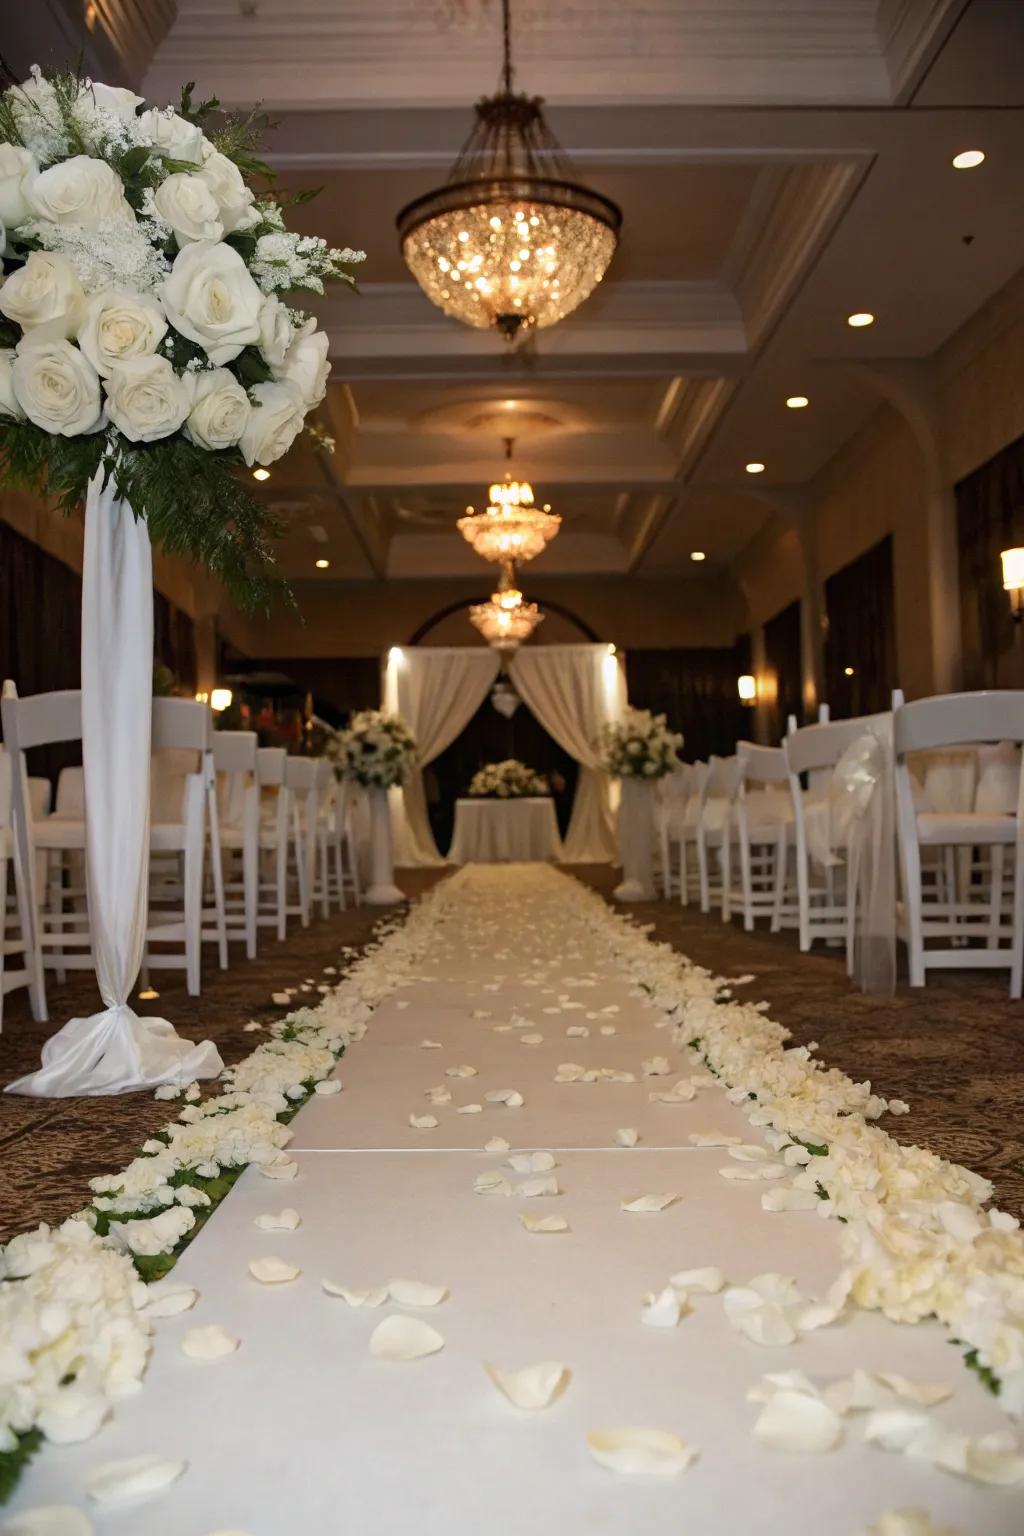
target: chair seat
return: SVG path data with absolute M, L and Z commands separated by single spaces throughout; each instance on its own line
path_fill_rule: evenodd
M 1017 819 L 1010 815 L 968 811 L 947 813 L 923 812 L 917 815 L 918 836 L 921 845 L 994 845 L 1015 843 L 1017 833 Z
M 70 815 L 53 814 L 42 818 L 33 823 L 32 834 L 36 848 L 42 850 L 83 850 L 85 846 L 85 821 Z

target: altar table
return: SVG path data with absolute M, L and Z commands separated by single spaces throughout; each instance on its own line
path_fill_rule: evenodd
M 470 863 L 560 861 L 564 855 L 552 799 L 548 797 L 523 797 L 514 799 L 464 798 L 457 800 L 453 838 L 448 859 L 457 864 Z

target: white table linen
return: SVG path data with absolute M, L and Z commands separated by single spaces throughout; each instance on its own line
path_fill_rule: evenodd
M 564 855 L 552 799 L 548 797 L 523 797 L 515 800 L 464 798 L 456 802 L 455 826 L 449 859 L 456 864 L 470 863 L 560 861 Z

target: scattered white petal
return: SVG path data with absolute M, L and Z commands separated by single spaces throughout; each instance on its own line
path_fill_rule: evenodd
M 439 1304 L 449 1295 L 447 1286 L 406 1279 L 393 1279 L 388 1282 L 388 1292 L 391 1300 L 401 1306 L 430 1308 Z
M 420 1049 L 442 1049 L 443 1047 L 441 1042 L 428 1039 L 423 1039 L 420 1043 Z
M 682 1312 L 682 1304 L 676 1290 L 670 1285 L 658 1293 L 647 1293 L 642 1300 L 641 1313 L 641 1322 L 648 1326 L 662 1328 L 676 1328 Z
M 508 1164 L 516 1173 L 542 1173 L 550 1171 L 556 1167 L 556 1160 L 551 1152 L 541 1151 L 513 1154 L 508 1160 Z
M 489 1153 L 496 1154 L 504 1154 L 510 1150 L 510 1145 L 504 1138 L 498 1137 L 492 1137 L 485 1143 L 484 1150 Z
M 425 1091 L 425 1095 L 430 1103 L 435 1106 L 445 1106 L 451 1104 L 452 1100 L 452 1095 L 450 1090 L 446 1087 L 442 1085 L 441 1086 L 433 1087 Z
M 271 993 L 271 1002 L 277 1006 L 288 1006 L 291 1000 L 291 991 L 280 991 Z
M 638 1427 L 591 1431 L 587 1437 L 588 1448 L 595 1459 L 609 1470 L 628 1475 L 676 1475 L 687 1467 L 697 1453 L 675 1435 L 665 1431 Z
M 628 1212 L 639 1213 L 653 1213 L 660 1212 L 680 1199 L 679 1195 L 675 1193 L 654 1193 L 635 1196 L 621 1202 L 621 1209 Z
M 743 1141 L 741 1137 L 718 1131 L 698 1132 L 689 1134 L 688 1139 L 691 1145 L 700 1148 L 729 1147 L 738 1145 Z
M 747 1401 L 764 1404 L 769 1402 L 780 1391 L 798 1392 L 813 1397 L 823 1396 L 805 1374 L 797 1370 L 769 1373 L 761 1377 L 760 1381 L 746 1392 Z
M 764 1146 L 753 1144 L 741 1144 L 730 1146 L 728 1155 L 737 1161 L 743 1163 L 757 1163 L 769 1161 L 770 1154 Z
M 342 1084 L 340 1080 L 336 1079 L 328 1079 L 318 1082 L 315 1086 L 314 1092 L 320 1096 L 332 1096 L 341 1092 L 342 1088 Z
M 419 1130 L 427 1130 L 436 1128 L 439 1123 L 436 1117 L 432 1115 L 418 1115 L 411 1113 L 408 1118 L 408 1122 L 411 1128 Z
M 484 1195 L 511 1196 L 512 1188 L 510 1181 L 497 1169 L 484 1172 L 478 1175 L 474 1182 L 474 1192 Z
M 778 1186 L 764 1192 L 761 1197 L 761 1208 L 769 1212 L 783 1212 L 812 1211 L 817 1209 L 821 1203 L 817 1191 Z
M 678 1271 L 670 1277 L 670 1285 L 688 1292 L 697 1291 L 715 1295 L 723 1289 L 725 1282 L 723 1272 L 717 1267 L 707 1266 Z
M 483 1105 L 478 1103 L 470 1103 L 457 1108 L 456 1113 L 462 1115 L 467 1115 L 481 1113 L 483 1110 Z
M 600 1034 L 603 1036 L 612 1036 L 617 1033 L 616 1026 L 609 1024 L 600 1026 Z
M 250 1021 L 243 1026 L 243 1032 L 252 1033 L 260 1031 L 264 1028 L 263 1024 L 258 1021 Z
M 198 1292 L 195 1288 L 185 1285 L 163 1282 L 147 1287 L 146 1298 L 142 1311 L 151 1319 L 172 1317 L 190 1309 L 195 1303 L 198 1297 Z
M 82 1512 L 70 1506 L 41 1506 L 9 1515 L 0 1529 L 2 1536 L 92 1536 L 94 1527 Z
M 446 1069 L 446 1076 L 454 1078 L 466 1078 L 478 1075 L 477 1068 L 469 1065 L 459 1065 Z
M 634 1128 L 621 1128 L 615 1131 L 615 1139 L 618 1145 L 627 1148 L 635 1147 L 640 1139 L 638 1131 Z
M 299 1268 L 274 1256 L 267 1256 L 249 1261 L 248 1268 L 251 1275 L 262 1284 L 271 1285 L 289 1282 L 297 1278 L 301 1272 Z
M 864 1532 L 862 1536 L 959 1536 L 953 1528 L 944 1526 L 940 1527 L 933 1524 L 927 1512 L 917 1508 L 902 1508 L 885 1512 L 879 1517 L 878 1521 Z
M 260 1174 L 268 1179 L 284 1181 L 293 1179 L 298 1175 L 299 1165 L 296 1161 L 283 1157 L 280 1161 L 268 1164 L 259 1165 Z
M 838 1414 L 821 1398 L 797 1391 L 781 1390 L 775 1393 L 764 1407 L 753 1429 L 754 1437 L 769 1449 L 805 1453 L 822 1453 L 834 1449 L 843 1437 L 842 1421 Z
M 210 1362 L 222 1359 L 238 1350 L 240 1340 L 227 1333 L 220 1325 L 212 1324 L 191 1329 L 183 1336 L 180 1345 L 181 1351 L 189 1358 L 197 1361 Z
M 432 1326 L 419 1319 L 396 1314 L 384 1318 L 370 1336 L 369 1351 L 374 1358 L 391 1362 L 411 1361 L 437 1352 L 444 1347 L 444 1339 Z
M 570 1232 L 570 1226 L 566 1218 L 557 1215 L 537 1216 L 529 1214 L 521 1214 L 520 1220 L 524 1228 L 528 1233 L 540 1235 Z
M 671 1089 L 649 1092 L 649 1102 L 661 1102 L 669 1105 L 682 1104 L 692 1102 L 696 1095 L 696 1087 L 691 1079 L 680 1078 Z
M 556 1196 L 561 1192 L 555 1176 L 545 1175 L 524 1180 L 514 1187 L 513 1193 L 517 1196 L 523 1198 L 530 1198 Z
M 667 1075 L 672 1071 L 671 1066 L 667 1058 L 663 1056 L 656 1056 L 643 1061 L 642 1069 L 645 1076 L 652 1076 Z
M 144 1455 L 102 1464 L 86 1476 L 86 1490 L 89 1496 L 100 1505 L 111 1506 L 161 1492 L 172 1484 L 185 1471 L 187 1463 L 182 1460 L 167 1460 L 154 1455 Z
M 519 1035 L 520 1043 L 526 1046 L 536 1046 L 543 1042 L 544 1036 L 539 1033 L 532 1033 L 528 1034 Z
M 571 1025 L 566 1030 L 567 1037 L 580 1038 L 588 1038 L 590 1034 L 589 1026 L 583 1025 Z
M 951 1397 L 954 1389 L 945 1383 L 912 1380 L 898 1374 L 881 1372 L 878 1378 L 899 1397 L 922 1406 L 933 1406 Z
M 516 1371 L 506 1372 L 484 1361 L 484 1370 L 501 1393 L 517 1408 L 532 1411 L 547 1408 L 568 1382 L 569 1374 L 568 1368 L 559 1362 L 545 1362 Z
M 896 1406 L 875 1410 L 869 1416 L 864 1427 L 864 1439 L 870 1443 L 876 1444 L 889 1451 L 904 1452 L 920 1437 L 930 1431 L 931 1425 L 928 1415 L 919 1410 Z
M 725 1291 L 723 1302 L 726 1318 L 735 1329 L 756 1344 L 772 1347 L 792 1344 L 797 1337 L 797 1332 L 780 1306 L 763 1298 L 755 1289 L 735 1287 Z
M 363 1287 L 350 1287 L 324 1277 L 321 1283 L 322 1289 L 328 1295 L 342 1299 L 352 1308 L 376 1308 L 388 1299 L 389 1289 L 386 1285 Z
M 512 1089 L 499 1089 L 486 1092 L 484 1096 L 487 1103 L 502 1104 L 508 1108 L 513 1109 L 522 1107 L 525 1101 L 522 1094 L 518 1090 Z

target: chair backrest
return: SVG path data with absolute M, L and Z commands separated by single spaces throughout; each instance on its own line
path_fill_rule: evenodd
M 788 768 L 785 750 L 780 747 L 768 747 L 741 740 L 737 745 L 740 786 L 750 783 L 763 784 L 786 784 L 788 780 Z
M 49 813 L 51 803 L 52 787 L 49 779 L 34 776 L 28 778 L 28 791 L 32 814 L 34 819 L 42 818 Z
M 209 752 L 212 733 L 211 714 L 208 705 L 199 701 L 175 698 L 155 698 L 152 702 L 152 747 L 153 751 L 174 749 Z
M 258 782 L 262 786 L 284 786 L 288 756 L 285 748 L 258 748 L 256 755 L 256 770 Z
M 57 815 L 79 819 L 84 819 L 84 769 L 79 766 L 72 766 L 62 769 L 57 783 L 56 810 Z
M 212 746 L 215 770 L 220 773 L 249 773 L 255 776 L 257 771 L 258 736 L 255 732 L 218 730 L 212 734 Z
M 325 757 L 314 759 L 316 768 L 315 781 L 318 790 L 323 794 L 333 783 L 335 778 L 333 765 L 329 759 Z
M 804 772 L 834 767 L 850 745 L 865 733 L 875 716 L 863 716 L 836 722 L 824 722 L 800 728 L 785 738 L 782 749 L 791 775 L 796 776 Z
M 4 740 L 11 752 L 23 752 L 34 747 L 82 740 L 81 690 L 62 690 L 19 698 L 14 683 L 9 679 L 3 684 L 2 713 Z
M 910 752 L 971 743 L 991 743 L 1005 741 L 1024 742 L 1024 690 L 986 690 L 977 692 L 941 695 L 896 705 L 893 716 L 894 755 L 899 759 Z
M 703 801 L 712 798 L 733 798 L 739 781 L 740 767 L 739 760 L 736 754 L 726 758 L 711 757 L 708 767 L 708 776 L 702 795 Z
M 296 793 L 307 793 L 313 789 L 316 779 L 316 759 L 288 755 L 285 767 L 285 783 L 290 790 Z

